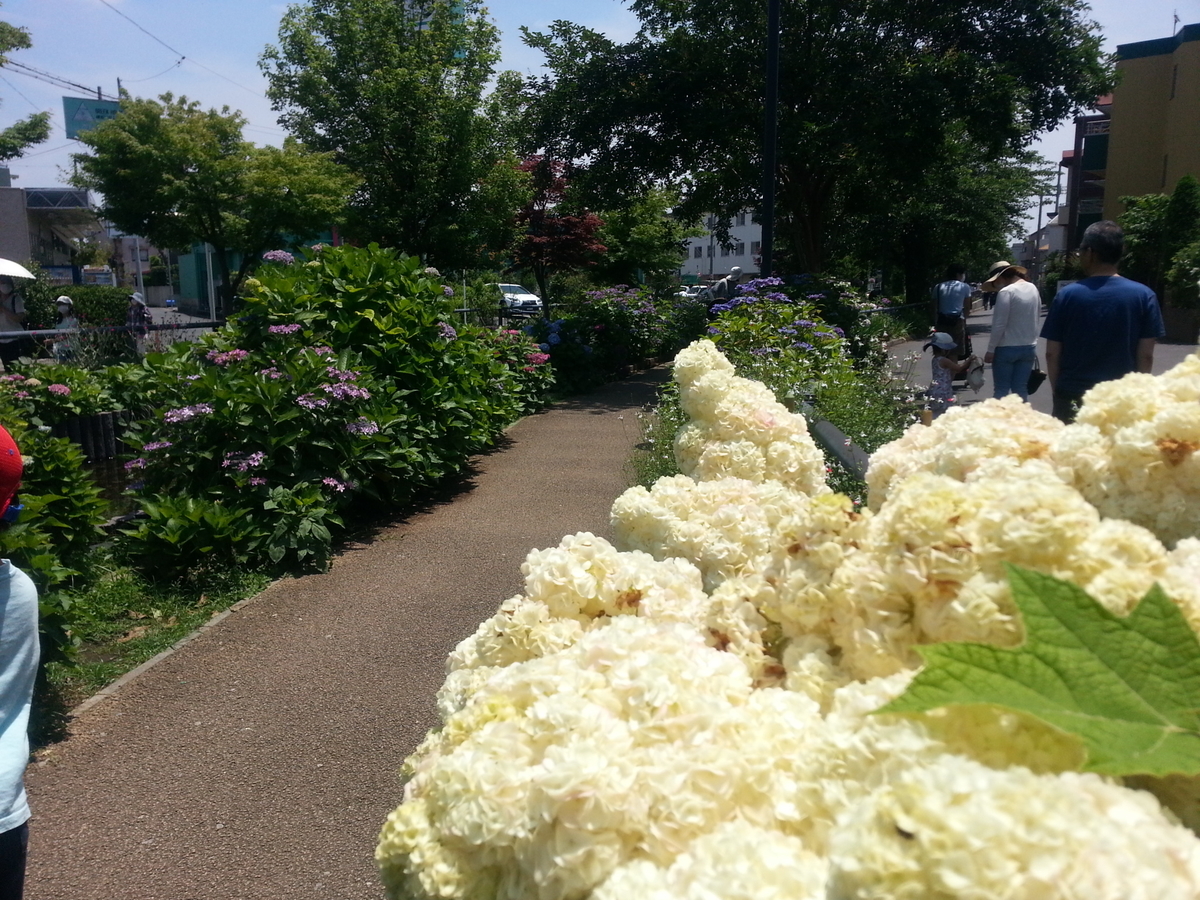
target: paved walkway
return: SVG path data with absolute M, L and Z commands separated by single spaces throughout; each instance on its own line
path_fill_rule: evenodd
M 479 458 L 458 492 L 348 548 L 328 574 L 278 582 L 254 601 L 74 721 L 71 736 L 28 773 L 33 812 L 28 893 L 29 900 L 375 900 L 382 896 L 372 857 L 376 835 L 388 812 L 401 801 L 398 766 L 436 721 L 434 701 L 447 653 L 521 586 L 520 565 L 529 549 L 554 545 L 566 534 L 587 530 L 607 536 L 609 505 L 628 484 L 626 463 L 640 435 L 635 411 L 651 401 L 668 372 L 663 367 L 524 420 L 512 427 L 502 449 Z
M 922 388 L 928 387 L 931 377 L 930 351 L 922 351 L 923 340 L 896 345 L 890 353 L 898 359 L 897 373 L 908 378 L 909 383 Z M 976 310 L 966 321 L 975 354 L 982 359 L 989 346 L 992 316 L 992 310 Z M 1196 344 L 1160 344 L 1156 348 L 1153 371 L 1157 375 L 1173 367 L 1198 349 Z M 990 398 L 994 395 L 990 364 L 984 369 L 985 382 L 978 394 L 965 386 L 957 388 L 957 402 L 962 405 L 970 405 Z M 1052 395 L 1047 381 L 1030 398 L 1031 406 L 1049 415 L 1052 409 Z M 1038 339 L 1038 360 L 1045 368 L 1045 340 Z M 914 352 L 918 357 L 911 366 L 906 361 Z

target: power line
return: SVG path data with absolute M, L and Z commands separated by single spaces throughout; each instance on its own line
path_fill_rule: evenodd
M 18 158 L 22 160 L 59 151 L 73 147 L 73 142 L 56 147 L 38 151 L 34 153 L 27 153 Z
M 101 3 L 117 14 L 124 18 L 152 39 L 169 50 L 175 55 L 181 57 L 185 56 L 181 52 L 170 46 L 147 30 L 131 18 L 108 2 L 108 0 L 100 0 Z
M 126 79 L 124 83 L 128 84 L 139 83 L 160 77 L 178 67 L 183 63 L 185 58 L 181 56 L 178 60 L 166 69 L 161 72 L 154 75 L 139 79 Z
M 188 57 L 153 34 L 106 0 L 100 0 L 101 3 L 120 16 L 128 21 L 145 34 L 180 58 L 180 62 L 186 61 L 244 90 L 257 96 L 263 96 L 260 91 L 247 87 L 193 59 Z
M 99 99 L 117 100 L 118 98 L 104 95 L 102 91 L 78 84 L 69 80 L 37 68 L 10 60 L 3 62 L 4 67 L 12 69 L 16 73 L 52 84 L 58 87 L 81 91 L 90 96 L 98 92 L 100 95 Z
M 6 78 L 0 75 L 0 81 L 2 81 L 10 87 L 16 93 L 21 97 L 35 109 L 40 111 L 40 107 L 35 104 L 11 82 Z

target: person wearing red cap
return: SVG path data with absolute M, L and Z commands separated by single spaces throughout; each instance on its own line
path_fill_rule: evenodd
M 8 560 L 0 560 L 0 900 L 22 900 L 30 813 L 22 777 L 29 759 L 28 721 L 39 656 L 37 591 L 29 577 Z M 0 525 L 6 529 L 19 509 L 15 495 L 21 480 L 23 462 L 17 445 L 7 430 L 0 426 Z

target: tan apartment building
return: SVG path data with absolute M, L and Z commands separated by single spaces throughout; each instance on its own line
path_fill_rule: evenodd
M 1119 198 L 1154 193 L 1170 193 L 1179 179 L 1187 173 L 1200 177 L 1200 24 L 1190 24 L 1170 37 L 1117 46 L 1117 69 L 1121 77 L 1113 93 L 1096 101 L 1093 113 L 1077 118 L 1074 149 L 1064 152 L 1061 164 L 1068 172 L 1066 212 L 1059 220 L 1066 226 L 1067 248 L 1074 250 L 1087 226 L 1101 219 L 1117 219 L 1125 208 Z
M 1104 218 L 1114 219 L 1125 210 L 1119 198 L 1150 193 L 1170 193 L 1183 174 L 1200 175 L 1200 24 L 1185 25 L 1174 37 L 1121 45 L 1117 49 L 1120 81 L 1113 94 L 1103 208 Z

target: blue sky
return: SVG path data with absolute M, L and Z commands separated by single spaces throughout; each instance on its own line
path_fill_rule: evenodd
M 284 137 L 263 94 L 265 82 L 256 64 L 263 47 L 275 40 L 286 4 L 256 0 L 108 0 L 125 18 L 99 0 L 3 0 L 0 18 L 30 30 L 33 48 L 15 53 L 11 59 L 93 89 L 101 85 L 106 94 L 116 94 L 117 78 L 135 96 L 155 96 L 168 91 L 201 101 L 205 106 L 240 108 L 250 122 L 245 136 L 259 143 L 277 143 Z M 617 0 L 495 0 L 488 7 L 502 34 L 502 66 L 528 72 L 540 66 L 541 55 L 523 46 L 518 29 L 524 24 L 539 30 L 560 17 L 585 24 L 619 40 L 631 37 L 636 28 L 636 18 Z M 81 93 L 56 87 L 6 68 L 0 70 L 0 122 L 7 123 L 36 110 L 50 110 L 55 118 L 51 139 L 11 165 L 18 187 L 43 187 L 64 183 L 74 143 L 67 140 L 63 129 L 61 96 Z M 1091 13 L 1102 27 L 1107 51 L 1118 44 L 1169 36 L 1175 11 L 1184 24 L 1200 21 L 1200 0 L 1096 0 Z M 1038 149 L 1054 162 L 1071 144 L 1070 128 L 1063 128 L 1039 141 Z

